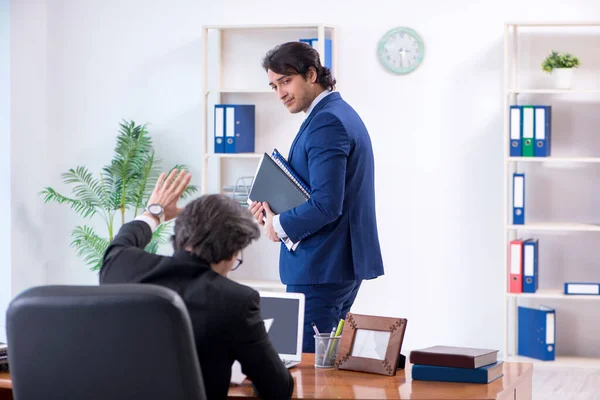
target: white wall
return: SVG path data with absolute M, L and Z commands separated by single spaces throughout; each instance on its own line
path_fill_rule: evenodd
M 10 176 L 11 172 L 10 165 L 11 156 L 10 151 L 10 0 L 0 0 L 0 164 L 0 191 L 2 195 L 0 199 L 0 210 L 10 210 Z M 11 237 L 10 212 L 4 212 L 5 217 L 0 232 L 0 341 L 6 341 L 5 322 L 5 310 L 11 298 Z
M 110 159 L 118 123 L 122 118 L 151 123 L 150 130 L 166 165 L 181 161 L 190 165 L 197 184 L 201 175 L 200 140 L 202 108 L 201 79 L 202 41 L 200 28 L 204 24 L 255 24 L 327 22 L 338 27 L 340 69 L 337 76 L 343 96 L 361 115 L 371 132 L 376 158 L 377 202 L 381 243 L 387 275 L 363 286 L 353 312 L 409 318 L 404 350 L 437 344 L 502 348 L 503 302 L 503 106 L 503 23 L 508 20 L 599 19 L 600 11 L 595 2 L 530 1 L 476 2 L 467 0 L 410 2 L 372 1 L 367 8 L 363 2 L 338 0 L 319 3 L 318 9 L 309 5 L 274 5 L 268 1 L 177 2 L 132 0 L 124 2 L 41 1 L 13 2 L 13 145 L 12 149 L 13 209 L 13 291 L 38 282 L 95 283 L 98 279 L 75 256 L 69 247 L 71 227 L 80 222 L 67 207 L 44 205 L 36 194 L 46 184 L 61 188 L 60 173 L 81 163 L 96 171 Z M 404 77 L 390 75 L 381 68 L 376 57 L 377 40 L 390 28 L 401 25 L 413 27 L 423 36 L 427 50 L 424 63 L 415 73 Z M 35 174 L 26 173 L 22 166 L 35 165 Z M 265 262 L 275 275 L 276 259 Z M 253 69 L 259 58 L 247 61 Z
M 64 252 L 58 247 L 52 248 L 51 240 L 60 232 L 60 221 L 51 224 L 51 209 L 43 207 L 37 194 L 48 181 L 53 164 L 58 157 L 57 153 L 62 146 L 66 148 L 63 134 L 49 132 L 47 122 L 47 111 L 50 106 L 47 96 L 47 9 L 45 0 L 32 0 L 25 2 L 11 2 L 11 180 L 11 290 L 13 296 L 27 287 L 42 284 L 47 281 L 49 265 L 54 250 L 58 256 Z

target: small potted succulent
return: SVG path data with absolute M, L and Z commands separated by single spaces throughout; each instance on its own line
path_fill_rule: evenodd
M 555 82 L 555 87 L 558 89 L 570 89 L 572 85 L 573 68 L 579 68 L 580 63 L 578 58 L 569 53 L 560 53 L 556 51 L 552 51 L 546 58 L 541 65 L 543 70 L 553 75 Z

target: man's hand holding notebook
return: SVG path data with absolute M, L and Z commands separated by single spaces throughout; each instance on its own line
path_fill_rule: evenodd
M 268 203 L 268 206 L 272 212 L 272 216 L 277 215 L 296 207 L 307 201 L 310 197 L 308 186 L 301 180 L 278 151 L 275 149 L 270 157 L 266 152 L 262 157 L 257 169 L 248 198 L 248 204 L 252 207 L 251 212 L 260 212 L 260 208 L 256 207 L 256 203 Z M 290 251 L 295 250 L 299 243 L 294 243 L 287 237 L 279 238 Z M 268 236 L 273 240 L 273 236 L 276 232 L 267 232 Z M 266 212 L 262 225 L 266 219 Z M 259 223 L 262 221 L 258 217 Z

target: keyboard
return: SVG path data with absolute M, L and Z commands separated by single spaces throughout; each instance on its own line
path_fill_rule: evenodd
M 285 368 L 290 368 L 299 364 L 299 362 L 297 361 L 288 360 L 282 359 L 283 365 L 287 367 Z

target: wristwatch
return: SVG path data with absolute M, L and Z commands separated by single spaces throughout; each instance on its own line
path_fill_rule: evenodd
M 146 207 L 145 210 L 153 216 L 157 218 L 158 220 L 161 225 L 164 221 L 165 217 L 164 215 L 164 211 L 163 207 L 159 204 L 154 203 L 156 204 L 151 204 Z

